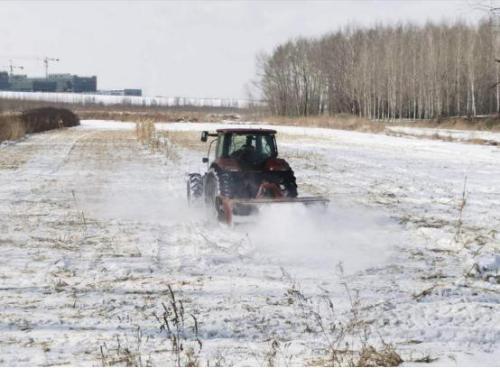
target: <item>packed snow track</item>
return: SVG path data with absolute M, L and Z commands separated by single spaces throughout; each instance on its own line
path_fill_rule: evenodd
M 500 351 L 500 169 L 500 149 L 496 147 L 321 129 L 277 127 L 280 155 L 287 159 L 295 170 L 301 195 L 324 195 L 331 200 L 329 208 L 317 212 L 300 207 L 268 208 L 252 224 L 230 227 L 214 222 L 202 208 L 188 208 L 185 197 L 185 173 L 202 170 L 206 146 L 199 142 L 199 131 L 224 126 L 220 124 L 157 123 L 157 130 L 169 143 L 168 150 L 155 152 L 137 141 L 134 123 L 83 121 L 79 127 L 32 135 L 21 141 L 0 144 L 0 316 L 0 365 L 31 365 L 178 364 L 299 365 L 325 362 L 335 338 L 357 350 L 365 343 L 378 347 L 390 343 L 406 362 L 429 361 L 438 364 L 497 364 Z M 172 294 L 182 305 L 183 321 L 180 334 L 185 350 L 172 352 L 172 338 L 162 321 L 165 309 L 171 310 Z M 332 326 L 348 326 L 343 337 Z

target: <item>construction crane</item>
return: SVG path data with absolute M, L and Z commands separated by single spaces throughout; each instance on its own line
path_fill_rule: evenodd
M 18 65 L 14 65 L 12 61 L 13 60 L 9 60 L 9 64 L 8 66 L 4 66 L 1 68 L 7 68 L 9 69 L 9 73 L 11 76 L 15 73 L 14 72 L 15 69 L 24 70 L 24 66 Z
M 48 70 L 49 66 L 49 62 L 58 62 L 61 60 L 58 58 L 51 58 L 46 56 L 43 60 L 45 68 L 45 74 L 47 79 L 49 75 Z

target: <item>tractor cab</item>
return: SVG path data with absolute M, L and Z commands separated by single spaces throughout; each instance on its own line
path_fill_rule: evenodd
M 214 134 L 210 134 L 206 133 L 202 134 L 202 141 L 208 139 L 207 137 L 212 136 L 217 137 L 212 143 L 216 142 L 215 153 L 215 162 L 234 162 L 243 168 L 258 167 L 264 164 L 265 162 L 278 156 L 278 152 L 275 137 L 276 131 L 268 129 L 220 129 Z
M 233 159 L 242 165 L 247 166 L 257 166 L 263 163 L 269 159 L 277 157 L 277 150 L 274 133 L 267 131 L 224 131 L 218 133 L 219 138 L 217 143 L 216 152 L 216 159 L 220 158 Z

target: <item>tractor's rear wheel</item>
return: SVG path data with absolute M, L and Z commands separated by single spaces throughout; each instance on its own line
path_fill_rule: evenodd
M 195 201 L 199 200 L 202 196 L 203 192 L 203 182 L 202 177 L 200 174 L 196 173 L 192 173 L 191 175 L 190 173 L 186 184 L 187 186 L 187 195 L 188 203 L 191 204 Z
M 229 203 L 228 204 L 227 200 L 222 197 L 218 196 L 217 198 L 216 196 L 215 204 L 217 216 L 218 221 L 221 222 L 231 225 L 232 221 L 232 210 Z
M 227 201 L 231 195 L 231 185 L 230 176 L 226 173 L 219 173 L 214 170 L 210 170 L 207 176 L 204 191 L 205 189 L 205 202 L 209 209 L 214 210 L 216 218 L 221 222 L 224 222 L 230 224 L 232 220 L 232 209 Z
M 216 173 L 211 169 L 206 175 L 204 185 L 204 197 L 205 203 L 209 208 L 214 207 L 215 203 L 215 199 L 218 194 L 219 196 L 219 188 L 218 179 Z

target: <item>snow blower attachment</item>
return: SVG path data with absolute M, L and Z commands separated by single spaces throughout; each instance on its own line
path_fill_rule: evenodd
M 208 150 L 208 155 L 202 161 L 207 164 L 208 171 L 204 174 L 194 173 L 188 174 L 187 187 L 187 195 L 189 203 L 200 200 L 213 210 L 220 221 L 232 224 L 235 216 L 247 216 L 257 214 L 260 206 L 291 203 L 300 203 L 306 205 L 329 203 L 327 199 L 320 197 L 298 197 L 296 181 L 293 171 L 285 160 L 278 158 L 278 153 L 275 136 L 277 131 L 268 129 L 219 129 L 216 133 L 202 132 L 201 141 L 206 142 L 212 137 Z M 212 146 L 215 142 L 215 157 L 213 161 L 209 161 Z

